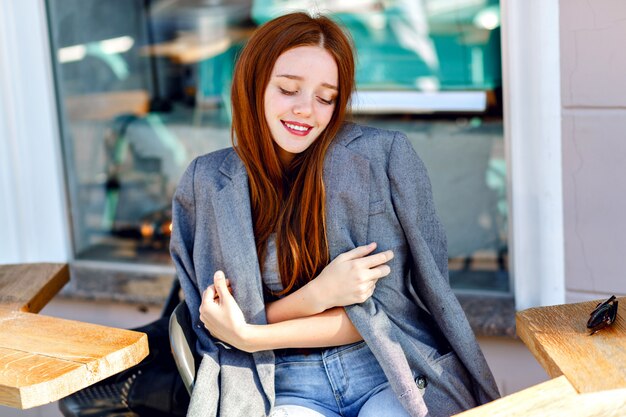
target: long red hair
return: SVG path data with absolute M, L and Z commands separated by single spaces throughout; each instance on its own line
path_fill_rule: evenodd
M 322 175 L 324 159 L 327 149 L 344 121 L 354 85 L 354 58 L 352 45 L 348 37 L 336 23 L 324 16 L 312 17 L 304 13 L 291 13 L 277 18 L 259 27 L 249 40 L 239 56 L 233 76 L 232 93 L 232 134 L 233 146 L 246 167 L 248 173 L 254 232 L 258 259 L 262 268 L 268 240 L 275 231 L 280 276 L 284 290 L 279 294 L 285 294 L 304 285 L 320 273 L 329 261 L 328 246 L 326 236 L 325 193 Z M 323 47 L 333 56 L 338 68 L 338 92 L 332 117 L 327 127 L 307 150 L 295 156 L 289 167 L 283 167 L 280 161 L 265 118 L 264 95 L 274 64 L 281 54 L 296 47 L 313 45 Z

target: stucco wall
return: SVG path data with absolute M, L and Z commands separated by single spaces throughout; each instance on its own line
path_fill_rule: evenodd
M 599 298 L 611 293 L 626 294 L 626 280 L 623 275 L 626 244 L 626 196 L 624 182 L 626 175 L 626 57 L 623 50 L 626 37 L 626 3 L 618 0 L 560 0 L 560 22 L 562 126 L 563 190 L 566 294 L 567 302 Z

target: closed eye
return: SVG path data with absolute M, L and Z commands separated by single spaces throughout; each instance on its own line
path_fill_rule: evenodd
M 326 100 L 320 97 L 318 97 L 318 101 L 323 104 L 326 105 L 330 105 L 334 104 L 334 99 Z
M 285 95 L 291 96 L 295 94 L 296 94 L 297 91 L 292 91 L 284 89 L 280 87 L 279 88 L 280 92 Z

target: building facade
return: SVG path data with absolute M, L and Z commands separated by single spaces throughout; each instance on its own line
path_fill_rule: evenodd
M 505 223 L 506 269 L 505 287 L 465 286 L 459 278 L 458 295 L 493 306 L 493 314 L 498 316 L 503 299 L 517 309 L 601 298 L 613 294 L 626 294 L 626 282 L 621 277 L 621 253 L 626 246 L 626 221 L 621 219 L 626 203 L 620 180 L 626 169 L 625 123 L 626 57 L 620 52 L 626 29 L 626 7 L 617 1 L 548 0 L 504 0 L 500 1 L 502 115 L 500 124 L 483 115 L 460 110 L 457 118 L 409 116 L 410 123 L 398 124 L 388 117 L 373 117 L 365 111 L 359 117 L 368 122 L 408 131 L 430 170 L 439 210 L 444 212 L 457 260 L 478 263 L 485 247 L 465 248 L 486 234 L 485 227 L 466 230 L 467 218 L 445 211 L 475 185 L 466 176 L 464 182 L 444 181 L 458 161 L 474 153 L 463 133 L 474 127 L 484 136 L 500 129 L 502 147 L 489 147 L 489 156 L 498 148 L 505 162 L 505 194 L 499 196 L 506 210 Z M 88 136 L 79 136 L 96 117 L 86 122 L 72 116 L 91 105 L 67 98 L 72 87 L 59 72 L 71 73 L 71 67 L 59 69 L 60 49 L 80 45 L 79 41 L 63 40 L 63 2 L 29 0 L 0 2 L 0 217 L 5 220 L 0 236 L 0 263 L 69 262 L 73 265 L 72 283 L 64 294 L 52 303 L 43 313 L 130 328 L 154 319 L 173 277 L 172 267 L 149 254 L 136 259 L 140 247 L 113 246 L 114 258 L 94 254 L 92 242 L 103 243 L 96 232 L 89 234 L 85 225 L 112 226 L 103 208 L 113 200 L 111 177 L 100 180 L 100 189 L 79 178 L 101 159 L 68 159 L 68 155 L 88 143 Z M 520 341 L 502 333 L 476 332 L 504 395 L 548 378 Z M 166 126 L 178 137 L 194 137 L 188 126 L 208 126 L 221 141 L 205 146 L 186 141 L 183 147 L 190 154 L 228 145 L 228 137 L 209 120 L 215 105 L 215 77 L 195 83 L 193 121 L 176 130 L 173 123 Z M 145 129 L 159 129 L 160 122 L 145 116 L 140 124 L 133 119 L 135 140 L 140 140 Z M 15 415 L 51 415 L 53 406 L 21 412 L 6 411 Z M 440 136 L 456 139 L 465 146 L 452 145 L 439 149 L 446 140 L 429 141 Z M 99 216 L 83 211 L 100 197 Z M 420 90 L 432 88 L 432 78 L 421 76 Z M 492 159 L 488 159 L 490 171 L 479 171 L 489 185 L 485 172 L 498 173 Z M 482 199 L 465 207 L 480 214 Z M 146 173 L 143 184 L 157 184 L 159 179 Z M 168 155 L 177 155 L 177 144 L 164 148 Z M 433 12 L 433 2 L 414 2 Z M 427 52 L 421 51 L 422 62 L 432 63 Z M 167 93 L 168 79 L 156 79 Z M 472 78 L 473 82 L 487 82 L 484 76 Z M 482 226 L 492 223 L 479 216 Z M 145 88 L 154 96 L 153 84 Z M 151 71 L 140 63 L 140 71 Z M 216 61 L 207 68 L 215 70 Z

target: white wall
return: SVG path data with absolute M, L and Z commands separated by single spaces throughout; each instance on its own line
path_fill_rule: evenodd
M 70 242 L 66 208 L 60 142 L 58 131 L 53 80 L 49 55 L 47 26 L 43 0 L 0 1 L 0 217 L 2 224 L 0 231 L 0 263 L 14 263 L 48 261 L 64 262 L 70 259 Z
M 566 277 L 567 301 L 572 302 L 606 297 L 610 294 L 626 295 L 626 283 L 624 255 L 626 251 L 626 188 L 623 183 L 626 176 L 626 55 L 623 50 L 626 37 L 626 4 L 622 1 L 606 1 L 560 0 L 561 28 L 561 43 L 563 127 L 563 165 Z

